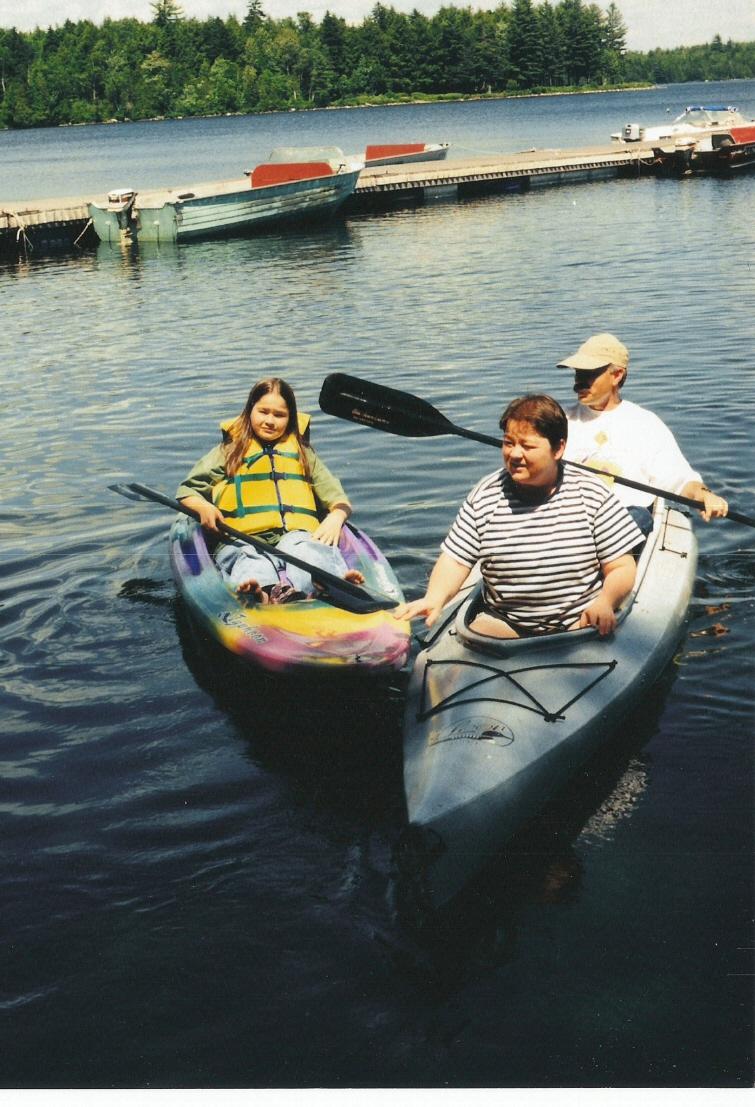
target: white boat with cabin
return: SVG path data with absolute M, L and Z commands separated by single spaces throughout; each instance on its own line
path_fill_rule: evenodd
M 688 105 L 682 113 L 672 120 L 663 124 L 647 127 L 637 123 L 627 123 L 622 131 L 611 134 L 611 140 L 627 143 L 640 142 L 657 144 L 674 143 L 681 139 L 699 139 L 704 135 L 719 132 L 725 132 L 733 127 L 744 127 L 752 125 L 753 121 L 747 119 L 733 106 L 716 106 Z

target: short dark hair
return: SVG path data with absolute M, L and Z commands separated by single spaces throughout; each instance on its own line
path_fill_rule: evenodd
M 566 414 L 558 402 L 550 396 L 542 394 L 529 394 L 509 402 L 498 423 L 501 429 L 505 434 L 507 425 L 512 420 L 526 422 L 532 425 L 539 434 L 547 439 L 554 450 L 563 442 L 567 441 L 568 425 Z

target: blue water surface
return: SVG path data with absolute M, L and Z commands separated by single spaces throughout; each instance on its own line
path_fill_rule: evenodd
M 567 402 L 571 380 L 554 365 L 593 331 L 615 331 L 632 350 L 627 395 L 661 414 L 710 485 L 753 516 L 755 175 L 740 178 L 595 182 L 346 218 L 291 232 L 135 252 L 102 247 L 73 256 L 8 263 L 0 269 L 2 474 L 0 601 L 3 718 L 0 780 L 2 1085 L 7 1087 L 748 1087 L 752 1079 L 752 660 L 755 649 L 755 531 L 730 522 L 698 527 L 701 556 L 688 633 L 671 668 L 593 764 L 475 884 L 445 922 L 416 934 L 401 924 L 392 890 L 391 849 L 402 828 L 401 715 L 406 676 L 343 693 L 321 683 L 292 690 L 234 667 L 199 641 L 176 598 L 166 555 L 167 512 L 113 496 L 107 485 L 131 478 L 172 491 L 261 374 L 284 374 L 313 418 L 313 441 L 353 497 L 357 519 L 390 558 L 408 595 L 419 595 L 456 507 L 474 481 L 497 465 L 495 450 L 457 438 L 400 439 L 322 415 L 316 400 L 325 374 L 346 371 L 427 397 L 455 422 L 494 435 L 500 410 L 516 393 L 546 389 Z M 452 156 L 599 143 L 629 120 L 652 123 L 697 101 L 731 102 L 755 116 L 755 81 L 629 92 L 0 133 L 0 195 L 10 200 L 235 176 L 278 145 L 334 143 L 354 152 L 370 141 L 450 141 Z

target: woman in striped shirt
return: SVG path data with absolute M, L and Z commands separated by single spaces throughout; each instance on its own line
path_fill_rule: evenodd
M 501 418 L 504 468 L 484 477 L 469 493 L 444 541 L 424 597 L 396 610 L 399 618 L 425 617 L 426 624 L 432 627 L 445 603 L 458 592 L 479 560 L 483 581 L 484 610 L 471 623 L 472 630 L 495 637 L 510 638 L 595 626 L 602 637 L 612 632 L 616 624 L 615 611 L 634 584 L 635 561 L 631 551 L 642 541 L 642 535 L 624 507 L 599 478 L 563 467 L 561 462 L 567 439 L 567 419 L 561 406 L 549 396 L 531 395 L 510 402 Z

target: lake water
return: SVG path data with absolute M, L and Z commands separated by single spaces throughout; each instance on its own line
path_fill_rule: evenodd
M 698 527 L 701 555 L 688 634 L 669 672 L 605 750 L 437 927 L 416 936 L 397 918 L 391 886 L 391 849 L 403 825 L 400 716 L 406 673 L 382 687 L 335 694 L 323 685 L 296 694 L 229 665 L 199 646 L 176 599 L 167 558 L 168 512 L 110 494 L 108 484 L 132 478 L 172 491 L 261 374 L 284 374 L 313 418 L 313 441 L 355 500 L 357 521 L 381 544 L 409 595 L 418 595 L 456 507 L 470 486 L 498 463 L 494 450 L 458 439 L 404 440 L 331 419 L 316 408 L 321 379 L 332 370 L 349 372 L 427 397 L 456 423 L 494 434 L 504 403 L 526 390 L 547 390 L 567 402 L 571 378 L 553 366 L 592 332 L 614 330 L 633 351 L 627 394 L 661 414 L 710 485 L 753 515 L 755 175 L 730 180 L 635 180 L 582 184 L 347 219 L 296 231 L 131 254 L 108 248 L 0 268 L 3 498 L 0 573 L 3 732 L 0 803 L 2 868 L 1 1083 L 7 1087 L 748 1087 L 752 1080 L 752 687 L 755 644 L 755 531 L 730 522 Z M 728 102 L 755 116 L 755 81 L 612 94 L 0 133 L 0 196 L 24 198 L 237 176 L 276 145 L 331 143 L 356 151 L 369 141 L 450 141 L 453 155 L 602 142 L 628 120 L 651 123 L 694 102 Z

